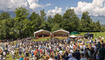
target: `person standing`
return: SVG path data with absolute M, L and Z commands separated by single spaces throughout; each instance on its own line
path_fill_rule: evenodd
M 0 53 L 0 60 L 2 60 L 2 55 Z
M 105 58 L 105 42 L 103 45 L 102 43 L 102 48 L 99 49 L 99 60 L 104 60 Z
M 75 55 L 76 54 L 72 53 L 72 57 L 67 60 L 77 60 L 75 57 Z
M 13 60 L 15 60 L 15 51 L 14 50 L 12 51 L 11 52 Z
M 29 60 L 29 58 L 27 57 L 25 57 L 24 60 Z
M 22 55 L 19 60 L 23 60 L 23 59 Z
M 80 60 L 80 54 L 79 50 L 76 50 L 76 52 L 74 52 L 75 58 L 78 60 Z
M 84 54 L 81 54 L 81 59 L 79 60 L 87 60 L 87 59 Z
M 5 60 L 6 58 L 6 53 L 7 52 L 3 51 L 3 59 Z

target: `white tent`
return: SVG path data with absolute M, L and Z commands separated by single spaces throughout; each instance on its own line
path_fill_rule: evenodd
M 78 36 L 72 35 L 71 35 L 68 37 L 75 38 Z
M 50 35 L 50 32 L 46 30 L 40 29 L 42 30 L 39 30 L 35 32 L 34 33 L 34 37 L 37 35 Z
M 69 34 L 69 31 L 68 31 L 61 29 L 56 31 L 52 32 L 54 33 L 59 32 L 64 32 Z
M 69 31 L 68 31 L 61 29 L 56 31 L 55 32 L 54 30 L 53 35 L 55 35 L 58 36 L 56 35 L 63 36 L 68 36 L 69 35 Z

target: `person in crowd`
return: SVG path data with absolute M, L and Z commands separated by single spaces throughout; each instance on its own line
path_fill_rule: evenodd
M 100 60 L 105 59 L 105 52 L 104 54 L 105 50 L 104 41 L 98 41 L 98 43 L 96 39 L 94 42 L 94 39 L 92 43 L 90 42 L 86 43 L 88 42 L 83 39 L 85 38 L 81 39 L 78 39 L 75 41 L 70 40 L 70 42 L 68 42 L 64 39 L 65 40 L 61 40 L 59 39 L 53 38 L 53 40 L 43 41 L 44 42 L 40 41 L 36 41 L 23 39 L 21 40 L 16 40 L 16 43 L 12 42 L 1 43 L 3 44 L 1 45 L 0 46 L 3 48 L 2 51 L 0 49 L 0 58 L 1 60 L 9 58 L 6 56 L 10 55 L 12 56 L 12 60 L 16 60 L 14 59 L 21 60 L 90 60 L 88 59 L 93 60 Z M 80 41 L 77 40 L 84 40 L 80 42 Z
M 79 50 L 76 50 L 74 53 L 76 59 L 79 60 L 80 60 L 80 54 Z
M 21 56 L 19 60 L 23 60 L 23 56 Z
M 76 54 L 72 53 L 72 57 L 67 60 L 77 60 L 75 57 L 75 55 Z
M 13 60 L 15 60 L 15 51 L 14 50 L 12 51 L 11 52 Z
M 2 55 L 0 53 L 0 60 L 2 60 Z
M 81 59 L 79 60 L 87 60 L 87 59 L 84 54 L 81 54 Z
M 105 58 L 105 42 L 99 50 L 99 60 L 104 60 Z

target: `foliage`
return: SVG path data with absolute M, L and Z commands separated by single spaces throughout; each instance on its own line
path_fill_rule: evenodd
M 40 13 L 40 14 L 35 13 L 37 12 L 32 12 L 32 13 L 30 16 L 28 10 L 24 8 L 20 7 L 21 8 L 17 8 L 14 12 L 16 15 L 15 17 L 11 17 L 9 13 L 7 12 L 2 12 L 0 15 L 0 39 L 10 39 L 12 40 L 20 38 L 24 38 L 28 37 L 33 36 L 33 33 L 38 30 L 40 29 L 44 29 L 50 31 L 54 31 L 60 29 L 64 29 L 70 32 L 74 31 L 85 32 L 94 32 L 105 31 L 105 26 L 101 26 L 100 22 L 99 21 L 95 22 L 94 23 L 90 17 L 88 12 L 84 12 L 82 15 L 81 19 L 79 19 L 79 18 L 75 13 L 73 9 L 68 9 L 63 15 L 57 14 L 56 15 L 52 17 L 53 16 L 49 16 L 47 17 L 45 12 L 43 11 L 45 10 L 41 10 Z

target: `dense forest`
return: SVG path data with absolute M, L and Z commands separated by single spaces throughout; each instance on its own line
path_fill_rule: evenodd
M 97 32 L 104 31 L 105 29 L 100 23 L 99 21 L 95 22 L 94 23 L 90 17 L 88 12 L 84 12 L 82 15 L 81 19 L 76 15 L 73 9 L 70 9 L 66 10 L 64 14 L 63 15 L 57 14 L 56 15 L 52 17 L 53 16 L 46 16 L 46 12 L 45 14 L 44 10 L 41 10 L 39 14 L 35 12 L 32 12 L 32 14 L 29 14 L 28 10 L 24 8 L 20 7 L 21 8 L 17 8 L 14 12 L 16 15 L 15 17 L 11 17 L 11 16 L 8 12 L 4 12 L 0 13 L 0 39 L 11 39 L 24 38 L 28 37 L 33 36 L 33 32 L 34 32 L 40 29 L 44 29 L 50 31 L 54 31 L 60 29 L 64 29 L 70 32 L 74 31 L 85 32 Z

